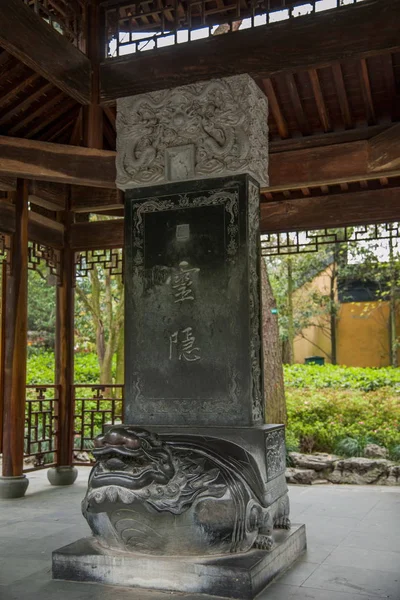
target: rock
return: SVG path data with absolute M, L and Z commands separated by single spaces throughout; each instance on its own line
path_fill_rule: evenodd
M 361 457 L 353 458 L 339 460 L 335 463 L 335 467 L 333 472 L 327 475 L 327 479 L 332 483 L 354 484 L 358 484 L 362 485 L 378 483 L 382 476 L 388 477 L 389 473 L 389 468 L 394 464 L 389 461 L 384 459 L 372 459 Z
M 93 460 L 87 452 L 74 452 L 74 459 L 78 462 L 87 463 L 94 462 Z
M 39 466 L 40 463 L 38 461 L 36 456 L 35 455 L 33 456 L 25 456 L 23 460 L 23 463 L 24 467 L 31 468 L 33 468 Z
M 334 463 L 339 457 L 325 453 L 305 454 L 295 452 L 291 452 L 289 455 L 292 461 L 294 466 L 299 468 L 310 469 L 317 471 L 321 471 L 327 469 L 332 469 Z
M 380 485 L 396 486 L 400 486 L 400 465 L 392 465 L 386 474 L 382 475 L 376 483 Z
M 370 443 L 365 446 L 364 451 L 364 456 L 370 458 L 387 458 L 388 454 L 388 450 L 384 447 L 377 444 Z
M 294 484 L 311 485 L 313 481 L 317 478 L 317 474 L 314 470 L 310 469 L 287 468 L 285 474 L 287 482 Z

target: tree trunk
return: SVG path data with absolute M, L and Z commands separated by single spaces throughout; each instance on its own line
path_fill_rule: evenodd
M 332 267 L 332 274 L 330 280 L 330 324 L 331 346 L 331 363 L 336 366 L 337 362 L 337 347 L 336 324 L 336 292 L 335 287 L 337 276 L 337 252 L 335 247 L 334 257 L 334 261 Z
M 124 328 L 123 325 L 120 329 L 117 349 L 116 370 L 116 384 L 124 384 Z
M 293 282 L 292 265 L 292 261 L 291 257 L 287 257 L 287 279 L 288 283 L 287 288 L 287 294 L 288 328 L 288 343 L 287 352 L 288 364 L 292 364 L 294 361 L 294 326 L 293 303 Z
M 397 284 L 396 269 L 393 248 L 393 242 L 392 238 L 389 238 L 389 256 L 390 278 L 390 315 L 389 319 L 390 333 L 390 351 L 391 367 L 398 367 L 397 352 L 397 339 L 396 316 L 396 282 Z
M 266 409 L 266 423 L 282 423 L 286 424 L 287 419 L 282 362 L 282 353 L 279 332 L 278 317 L 276 313 L 276 303 L 273 294 L 264 260 L 262 260 L 261 267 L 262 303 L 262 310 L 264 369 L 264 394 Z

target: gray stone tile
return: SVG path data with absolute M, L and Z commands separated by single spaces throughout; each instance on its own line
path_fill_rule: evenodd
M 312 544 L 308 544 L 307 549 L 305 553 L 302 558 L 302 560 L 313 563 L 322 564 L 325 560 L 332 552 L 337 546 L 324 545 L 311 543 Z
M 357 548 L 400 553 L 400 533 L 389 531 L 384 532 L 378 527 L 374 528 L 369 528 L 364 531 L 355 530 L 349 533 L 343 541 L 342 540 L 341 546 L 349 548 Z
M 342 544 L 334 550 L 324 562 L 324 566 L 334 566 L 332 565 L 346 566 L 350 565 L 357 568 L 391 572 L 400 574 L 400 553 L 396 552 L 380 551 L 373 549 L 346 547 Z
M 0 583 L 3 585 L 9 585 L 14 582 L 22 579 L 28 576 L 32 576 L 37 572 L 48 566 L 48 561 L 37 559 L 39 558 L 18 558 L 14 556 L 3 557 L 3 555 L 0 559 Z
M 319 565 L 318 563 L 314 563 L 301 560 L 292 566 L 287 572 L 282 575 L 280 579 L 281 583 L 292 585 L 301 586 L 309 577 L 316 569 Z
M 257 600 L 376 600 L 376 598 L 371 596 L 361 595 L 357 593 L 349 592 L 337 592 L 329 590 L 325 590 L 315 589 L 304 586 L 300 587 L 282 584 L 279 582 L 273 584 L 257 596 Z
M 358 522 L 357 520 L 351 519 L 332 517 L 315 517 L 310 514 L 308 515 L 302 515 L 302 520 L 306 525 L 308 545 L 310 547 L 315 544 L 320 545 L 326 545 L 337 546 L 348 536 L 349 532 L 353 530 Z
M 397 574 L 368 569 L 362 569 L 349 566 L 348 567 L 335 565 L 327 566 L 324 564 L 317 568 L 311 576 L 307 579 L 305 587 L 344 592 L 362 595 L 370 596 L 376 600 L 383 598 L 394 600 L 399 600 L 400 596 L 400 572 Z

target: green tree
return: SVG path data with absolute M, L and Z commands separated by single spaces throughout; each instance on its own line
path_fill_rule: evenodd
M 28 327 L 29 337 L 34 345 L 39 345 L 48 349 L 54 347 L 56 319 L 56 283 L 53 277 L 48 275 L 46 268 L 39 266 L 36 271 L 28 270 Z
M 78 343 L 87 350 L 95 349 L 98 357 L 100 372 L 100 384 L 112 383 L 112 366 L 114 357 L 116 354 L 117 366 L 117 378 L 116 383 L 123 383 L 123 338 L 124 304 L 122 275 L 111 275 L 109 271 L 100 266 L 95 266 L 86 277 L 77 278 L 76 290 L 77 294 L 76 307 L 76 335 Z

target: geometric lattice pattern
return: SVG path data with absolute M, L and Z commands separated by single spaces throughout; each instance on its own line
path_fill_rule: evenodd
M 267 234 L 261 235 L 261 254 L 264 256 L 271 256 L 317 252 L 321 246 L 334 243 L 339 243 L 394 239 L 400 238 L 400 223 L 390 223 L 378 224 L 350 227 L 301 231 Z
M 81 277 L 87 276 L 90 271 L 99 266 L 111 275 L 123 275 L 123 252 L 121 248 L 113 248 L 109 249 L 89 250 L 76 252 L 75 254 L 76 276 Z
M 57 439 L 56 435 L 57 427 L 57 416 L 58 386 L 54 385 L 40 385 L 36 386 L 30 385 L 26 387 L 24 453 L 25 451 L 24 471 L 30 471 L 56 464 Z
M 105 425 L 109 424 L 122 423 L 123 407 L 124 385 L 110 384 L 112 385 L 91 385 L 77 384 L 73 386 L 74 392 L 74 453 L 79 452 L 90 452 L 93 440 L 96 436 L 104 431 Z M 81 464 L 83 461 L 76 461 Z
M 50 275 L 56 277 L 57 283 L 59 286 L 61 283 L 61 254 L 59 250 L 46 245 L 30 241 L 28 244 L 28 269 L 36 271 L 42 267 L 46 267 Z

